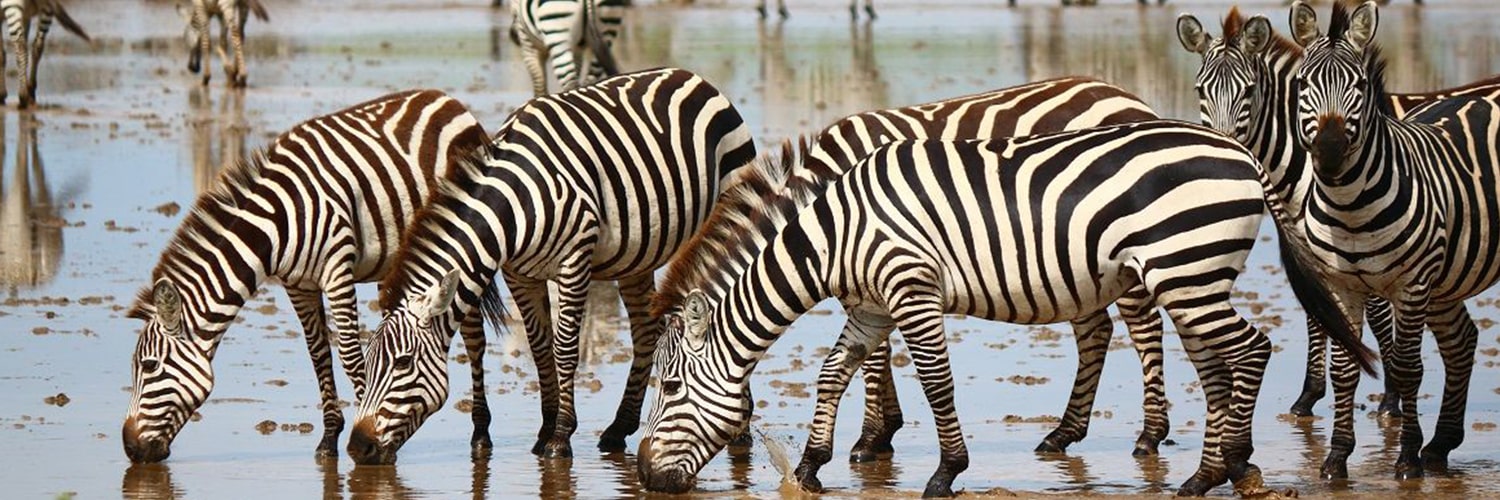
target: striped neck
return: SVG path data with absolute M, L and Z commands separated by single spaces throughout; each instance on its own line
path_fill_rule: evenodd
M 1245 145 L 1260 162 L 1276 193 L 1283 202 L 1287 215 L 1294 220 L 1300 219 L 1311 187 L 1311 158 L 1298 137 L 1297 87 L 1294 81 L 1298 67 L 1302 59 L 1302 53 L 1278 44 L 1272 44 L 1258 66 L 1257 77 L 1259 85 L 1266 90 L 1251 111 L 1251 133 Z
M 1349 159 L 1347 168 L 1337 176 L 1316 172 L 1314 186 L 1315 194 L 1309 203 L 1317 205 L 1317 212 L 1331 214 L 1344 228 L 1355 228 L 1381 223 L 1376 219 L 1385 215 L 1387 207 L 1409 205 L 1413 199 L 1418 165 L 1422 164 L 1422 150 L 1396 137 L 1424 134 L 1424 125 L 1403 122 L 1390 114 L 1378 104 L 1383 100 L 1388 101 L 1385 92 L 1374 92 L 1364 103 L 1365 130 L 1351 147 L 1358 150 Z M 1413 158 L 1417 161 L 1408 161 L 1403 158 Z

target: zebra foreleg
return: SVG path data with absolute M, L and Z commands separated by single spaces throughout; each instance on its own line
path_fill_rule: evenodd
M 1464 441 L 1464 423 L 1468 393 L 1472 375 L 1478 331 L 1464 303 L 1460 301 L 1450 306 L 1435 311 L 1436 315 L 1429 324 L 1436 337 L 1446 376 L 1442 404 L 1432 439 L 1421 452 L 1425 470 L 1447 475 L 1447 461 L 1449 453 Z
M 1144 424 L 1131 455 L 1139 457 L 1157 455 L 1159 446 L 1166 438 L 1169 426 L 1163 367 L 1162 339 L 1164 330 L 1162 320 L 1149 293 L 1144 287 L 1136 286 L 1117 300 L 1116 304 L 1141 363 L 1143 375 L 1143 405 Z
M 38 69 L 44 52 L 45 42 L 52 21 L 51 14 L 42 13 L 37 17 L 38 28 L 31 44 L 30 70 L 25 76 L 25 85 L 22 89 L 21 102 L 28 104 L 35 103 Z
M 488 430 L 491 423 L 491 414 L 487 399 L 484 378 L 483 360 L 487 343 L 481 313 L 477 309 L 465 317 L 460 327 L 460 334 L 463 340 L 471 369 L 472 405 L 471 416 L 474 428 L 471 438 L 471 459 L 482 460 L 490 458 L 493 446 Z
M 244 58 L 244 29 L 248 16 L 248 4 L 242 1 L 237 9 L 228 9 L 222 22 L 228 35 L 228 44 L 233 57 L 224 59 L 226 78 L 230 86 L 236 88 L 244 88 L 247 83 Z
M 1418 286 L 1403 291 L 1404 297 L 1392 305 L 1397 308 L 1396 331 L 1393 348 L 1395 357 L 1391 374 L 1397 378 L 1397 390 L 1401 393 L 1402 411 L 1402 421 L 1399 452 L 1395 467 L 1395 477 L 1398 481 L 1424 477 L 1424 468 L 1419 450 L 1423 441 L 1422 431 L 1417 413 L 1417 396 L 1422 376 L 1421 345 L 1422 334 L 1426 325 L 1428 301 L 1425 287 Z
M 1058 427 L 1048 434 L 1034 450 L 1038 453 L 1063 453 L 1069 445 L 1086 437 L 1099 380 L 1112 331 L 1112 324 L 1106 308 L 1072 322 L 1079 357 L 1077 371 L 1072 391 L 1063 417 Z
M 1384 299 L 1372 296 L 1366 303 L 1366 313 L 1369 325 L 1374 335 L 1381 356 L 1382 364 L 1384 393 L 1381 402 L 1376 411 L 1378 417 L 1396 419 L 1400 418 L 1400 396 L 1391 373 L 1393 361 L 1393 339 L 1395 327 L 1390 303 Z
M 558 409 L 553 434 L 544 446 L 542 455 L 546 458 L 572 458 L 570 439 L 577 427 L 574 386 L 576 373 L 580 359 L 580 337 L 585 303 L 591 281 L 590 262 L 591 251 L 573 251 L 574 260 L 562 264 L 555 279 L 558 295 L 556 326 L 554 330 L 554 350 L 556 359 L 558 394 Z
M 1326 388 L 1328 384 L 1326 376 L 1326 336 L 1321 325 L 1310 316 L 1307 320 L 1307 340 L 1306 367 L 1304 375 L 1304 380 L 1300 394 L 1289 410 L 1292 415 L 1299 416 L 1313 416 L 1313 406 L 1326 395 Z
M 304 290 L 288 287 L 286 292 L 302 326 L 309 353 L 317 380 L 323 417 L 324 434 L 316 449 L 316 456 L 321 459 L 338 457 L 338 439 L 344 427 L 345 421 L 339 406 L 332 364 L 332 355 L 328 339 L 330 335 L 323 307 L 323 294 L 316 290 Z
M 555 358 L 552 335 L 551 306 L 545 281 L 521 277 L 507 272 L 505 279 L 522 318 L 532 357 L 535 364 L 541 403 L 542 422 L 537 435 L 537 440 L 531 450 L 532 454 L 540 456 L 555 429 L 558 409 L 558 390 Z
M 888 340 L 879 344 L 865 360 L 861 367 L 865 388 L 865 412 L 861 434 L 850 452 L 850 463 L 862 463 L 888 459 L 895 453 L 891 442 L 894 435 L 904 424 L 904 418 L 894 384 L 891 368 L 891 344 Z
M 639 430 L 641 412 L 648 379 L 651 372 L 654 352 L 660 332 L 659 319 L 650 314 L 650 301 L 655 292 L 654 276 L 650 272 L 639 276 L 619 280 L 619 292 L 629 318 L 632 337 L 632 362 L 622 399 L 614 420 L 601 436 L 598 447 L 603 452 L 624 452 L 627 446 L 624 438 Z
M 1361 376 L 1357 365 L 1348 351 L 1336 344 L 1331 349 L 1332 367 L 1331 371 L 1334 390 L 1334 422 L 1328 453 L 1320 470 L 1321 477 L 1325 479 L 1338 479 L 1347 478 L 1347 459 L 1352 454 L 1356 441 L 1353 431 L 1355 401 L 1358 383 Z M 1352 306 L 1349 316 L 1356 323 L 1352 325 L 1355 331 L 1362 334 L 1363 328 L 1358 322 L 1364 318 L 1364 308 L 1370 302 L 1365 298 L 1352 295 L 1347 295 L 1340 300 Z M 1309 329 L 1310 341 L 1316 327 L 1316 337 L 1321 340 L 1325 336 L 1320 325 L 1309 319 Z
M 349 249 L 329 258 L 335 262 L 344 262 L 329 267 L 324 273 L 327 280 L 322 286 L 327 298 L 334 325 L 337 342 L 337 352 L 345 373 L 353 387 L 355 401 L 364 399 L 366 384 L 366 365 L 363 347 L 360 340 L 359 316 L 352 262 L 353 256 L 347 254 L 357 247 L 352 231 L 340 228 L 329 240 L 338 241 L 332 248 Z
M 793 474 L 803 489 L 812 492 L 822 492 L 822 484 L 816 477 L 820 468 L 831 460 L 837 410 L 843 394 L 857 369 L 864 363 L 876 346 L 884 344 L 894 326 L 889 317 L 850 308 L 849 319 L 834 348 L 825 359 L 818 378 L 815 411 L 802 457 Z
M 203 59 L 212 57 L 210 42 L 210 20 L 205 2 L 193 1 L 192 22 L 197 34 L 197 48 L 190 57 L 189 69 L 195 73 L 201 72 L 201 84 L 207 86 L 211 78 L 211 64 L 203 64 Z
M 30 106 L 31 96 L 26 92 L 27 84 L 25 80 L 30 71 L 30 67 L 28 59 L 28 49 L 26 44 L 29 33 L 29 22 L 20 8 L 15 9 L 6 9 L 4 13 L 6 18 L 9 31 L 9 39 L 16 61 L 18 72 L 18 88 L 20 93 L 18 102 L 18 106 L 23 109 Z M 11 21 L 12 16 L 18 17 L 18 21 Z
M 932 409 L 940 447 L 940 461 L 937 470 L 929 479 L 923 493 L 924 498 L 953 496 L 952 484 L 957 475 L 968 468 L 969 459 L 954 401 L 954 383 L 947 348 L 942 313 L 942 298 L 937 290 L 923 290 L 897 294 L 885 303 L 894 305 L 892 315 L 910 351 L 926 396 Z

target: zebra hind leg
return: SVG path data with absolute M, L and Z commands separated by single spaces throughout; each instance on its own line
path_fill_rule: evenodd
M 488 430 L 491 423 L 491 414 L 485 389 L 483 361 L 487 343 L 481 314 L 477 310 L 470 313 L 462 322 L 460 330 L 471 370 L 472 394 L 471 417 L 474 429 L 471 438 L 471 457 L 475 460 L 482 460 L 490 458 L 493 446 Z
M 1289 411 L 1292 415 L 1301 417 L 1313 415 L 1313 406 L 1325 396 L 1328 383 L 1326 375 L 1326 336 L 1321 325 L 1311 318 L 1307 319 L 1307 330 L 1308 342 L 1304 380 L 1301 392 Z
M 1092 410 L 1112 331 L 1112 324 L 1106 308 L 1072 322 L 1079 356 L 1076 376 L 1067 407 L 1059 426 L 1047 435 L 1035 449 L 1036 453 L 1063 453 L 1068 446 L 1083 439 L 1087 436 Z
M 622 399 L 612 423 L 601 435 L 598 448 L 606 452 L 624 452 L 627 447 L 625 438 L 638 430 L 647 383 L 652 367 L 654 351 L 660 332 L 659 320 L 649 314 L 651 296 L 655 294 L 654 275 L 647 273 L 640 276 L 619 280 L 619 294 L 626 309 L 632 335 L 632 362 Z
M 1447 463 L 1450 452 L 1464 441 L 1464 422 L 1469 388 L 1472 377 L 1478 331 L 1464 304 L 1459 301 L 1432 319 L 1429 325 L 1438 341 L 1438 345 L 1446 376 L 1441 408 L 1432 439 L 1421 451 L 1424 468 L 1428 471 L 1444 475 L 1448 473 Z
M 1424 468 L 1420 451 L 1423 439 L 1417 408 L 1417 397 L 1422 376 L 1421 335 L 1426 326 L 1427 304 L 1424 291 L 1407 291 L 1408 295 L 1422 298 L 1400 300 L 1393 304 L 1397 309 L 1395 324 L 1397 328 L 1394 338 L 1394 361 L 1391 373 L 1397 378 L 1397 387 L 1401 394 L 1402 410 L 1402 423 L 1399 441 L 1399 450 L 1394 475 L 1397 480 L 1417 479 L 1424 476 Z
M 1116 304 L 1141 363 L 1143 375 L 1143 406 L 1144 424 L 1131 455 L 1138 457 L 1159 455 L 1159 447 L 1166 439 L 1170 425 L 1168 416 L 1163 367 L 1163 354 L 1162 345 L 1164 326 L 1147 289 L 1137 286 L 1118 299 Z
M 536 280 L 515 276 L 507 273 L 505 277 L 509 289 L 523 320 L 524 328 L 533 360 L 535 364 L 541 402 L 542 421 L 531 454 L 540 456 L 555 429 L 558 409 L 558 389 L 552 338 L 551 306 L 545 281 Z
M 879 344 L 870 354 L 861 367 L 865 384 L 865 414 L 861 434 L 850 452 L 850 463 L 863 463 L 890 459 L 894 453 L 892 442 L 894 434 L 905 425 L 891 370 L 891 344 L 888 340 Z
M 1392 351 L 1394 328 L 1391 305 L 1387 300 L 1372 296 L 1367 302 L 1366 313 L 1370 328 L 1374 334 L 1382 361 L 1384 394 L 1375 414 L 1383 419 L 1400 420 L 1400 396 L 1395 384 L 1395 379 L 1391 373 L 1394 355 Z
M 954 382 L 946 342 L 943 320 L 942 297 L 940 291 L 925 288 L 894 294 L 885 303 L 897 305 L 892 316 L 912 355 L 925 395 L 933 412 L 934 426 L 938 432 L 940 451 L 940 461 L 937 469 L 927 482 L 923 494 L 924 498 L 953 496 L 952 483 L 958 475 L 969 467 L 969 458 L 954 400 Z

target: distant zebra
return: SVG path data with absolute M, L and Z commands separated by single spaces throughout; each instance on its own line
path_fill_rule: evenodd
M 532 80 L 535 97 L 548 94 L 546 66 L 549 66 L 563 91 L 572 90 L 620 73 L 610 45 L 618 35 L 626 0 L 510 0 L 512 13 L 511 33 L 522 50 L 522 59 Z
M 1308 242 L 1320 265 L 1313 270 L 1340 291 L 1350 316 L 1357 316 L 1366 296 L 1380 296 L 1393 304 L 1396 325 L 1390 374 L 1401 397 L 1402 432 L 1395 476 L 1402 478 L 1422 477 L 1424 467 L 1445 472 L 1448 454 L 1464 440 L 1463 422 L 1478 333 L 1463 301 L 1494 285 L 1500 277 L 1500 203 L 1495 199 L 1500 169 L 1494 125 L 1500 122 L 1500 104 L 1495 97 L 1455 97 L 1417 107 L 1398 119 L 1384 88 L 1384 58 L 1373 40 L 1378 24 L 1376 3 L 1336 2 L 1328 34 L 1320 34 L 1314 9 L 1299 1 L 1291 7 L 1292 36 L 1306 51 L 1298 73 L 1297 119 L 1300 142 L 1310 150 L 1315 169 L 1304 222 Z M 1415 403 L 1422 372 L 1420 348 L 1424 326 L 1432 328 L 1446 369 L 1444 396 L 1433 439 L 1420 452 L 1422 433 Z M 1331 450 L 1321 470 L 1325 477 L 1347 477 L 1346 459 L 1353 449 L 1352 415 L 1340 414 L 1333 433 Z M 1334 370 L 1336 407 L 1352 407 L 1358 376 Z M 1334 349 L 1335 362 L 1345 354 Z
M 808 156 L 785 174 L 795 179 L 795 189 L 816 193 L 881 145 L 894 140 L 936 138 L 950 139 L 1008 137 L 1154 119 L 1158 116 L 1144 103 L 1123 89 L 1092 78 L 1067 77 L 907 107 L 861 113 L 841 119 L 814 136 Z M 654 313 L 677 308 L 686 292 L 699 287 L 712 301 L 717 302 L 755 257 L 757 252 L 801 206 L 794 203 L 767 203 L 779 197 L 784 179 L 751 175 L 719 203 L 699 234 L 673 258 L 654 304 Z M 1121 310 L 1142 360 L 1145 383 L 1145 423 L 1134 454 L 1153 455 L 1168 429 L 1161 349 L 1162 323 L 1141 287 L 1121 299 Z M 1106 314 L 1073 322 L 1080 353 L 1078 373 L 1062 423 L 1038 445 L 1037 451 L 1060 452 L 1086 435 L 1097 385 L 1112 332 L 1112 323 Z M 866 413 L 862 433 L 851 451 L 851 459 L 860 463 L 891 455 L 891 437 L 905 422 L 890 379 L 889 344 L 882 343 L 869 357 L 865 367 Z M 821 383 L 818 403 L 809 452 L 830 453 L 827 434 L 841 393 L 826 393 Z
M 667 68 L 618 76 L 572 91 L 535 98 L 519 108 L 501 128 L 491 145 L 459 165 L 460 172 L 412 223 L 390 275 L 381 284 L 381 305 L 386 315 L 367 348 L 370 389 L 360 403 L 348 453 L 359 463 L 392 463 L 402 445 L 447 398 L 446 350 L 460 319 L 482 309 L 494 314 L 498 298 L 481 294 L 501 271 L 523 318 L 540 385 L 543 420 L 532 453 L 549 457 L 571 457 L 570 439 L 577 426 L 574 404 L 574 378 L 579 360 L 578 338 L 585 296 L 593 280 L 616 280 L 631 323 L 634 358 L 616 418 L 599 439 L 600 450 L 623 451 L 626 437 L 637 430 L 659 322 L 647 312 L 654 289 L 654 272 L 702 225 L 723 186 L 755 155 L 749 129 L 729 99 L 700 77 L 686 70 Z M 546 282 L 558 284 L 557 325 L 553 324 Z
M 227 82 L 232 87 L 244 87 L 248 81 L 244 61 L 244 27 L 251 13 L 262 22 L 269 22 L 268 14 L 259 0 L 192 0 L 190 5 L 178 4 L 179 13 L 184 15 L 188 22 L 185 33 L 189 46 L 188 70 L 192 73 L 201 73 L 202 84 L 209 84 L 212 70 L 203 65 L 203 59 L 210 57 L 210 23 L 214 18 L 218 18 L 221 30 L 218 53 L 224 65 Z
M 1205 33 L 1196 17 L 1184 13 L 1177 21 L 1178 38 L 1186 50 L 1202 55 L 1203 62 L 1193 83 L 1199 94 L 1201 122 L 1237 139 L 1256 155 L 1279 195 L 1286 203 L 1285 211 L 1300 222 L 1312 175 L 1308 152 L 1297 139 L 1295 76 L 1304 56 L 1300 47 L 1271 30 L 1270 23 L 1262 15 L 1247 19 L 1232 7 L 1223 20 L 1223 36 L 1217 39 Z M 1325 375 L 1325 344 L 1321 326 L 1309 318 L 1307 364 L 1302 392 L 1289 411 L 1296 415 L 1312 415 L 1312 406 L 1326 394 L 1327 383 Z M 1366 305 L 1366 313 L 1382 353 L 1386 394 L 1377 411 L 1389 415 L 1399 414 L 1398 397 L 1390 371 L 1391 315 L 1389 303 L 1373 295 Z M 1417 105 L 1451 96 L 1478 95 L 1500 96 L 1500 76 L 1465 86 L 1428 93 L 1387 95 L 1398 118 Z M 1298 226 L 1293 227 L 1293 237 L 1306 238 Z M 1352 412 L 1353 408 L 1338 410 Z
M 1271 344 L 1229 305 L 1230 290 L 1256 239 L 1265 202 L 1254 158 L 1240 145 L 1209 129 L 1172 121 L 1152 121 L 1044 135 L 980 141 L 898 141 L 882 147 L 832 184 L 779 232 L 717 305 L 701 291 L 689 291 L 680 310 L 664 316 L 666 331 L 656 350 L 661 389 L 637 455 L 642 484 L 652 491 L 684 492 L 692 487 L 694 476 L 744 422 L 752 404 L 744 397 L 748 377 L 761 357 L 795 319 L 824 298 L 838 298 L 851 322 L 833 349 L 842 382 L 893 327 L 904 336 L 933 412 L 942 452 L 939 468 L 927 484 L 924 496 L 952 496 L 951 481 L 969 465 L 956 409 L 943 325 L 945 312 L 1018 323 L 1050 323 L 1094 316 L 1134 287 L 1143 286 L 1172 319 L 1202 381 L 1208 409 L 1202 465 L 1179 493 L 1199 495 L 1229 479 L 1247 495 L 1263 491 L 1258 470 L 1249 463 L 1251 416 Z M 1313 310 L 1334 325 L 1348 326 L 1331 305 Z M 805 482 L 820 465 L 804 457 L 797 476 Z M 1325 296 L 1314 280 L 1293 283 L 1304 294 Z M 1361 346 L 1348 328 L 1336 329 L 1335 340 Z M 791 192 L 784 204 L 817 193 Z M 1368 366 L 1368 350 L 1356 349 L 1364 366 Z M 758 168 L 787 169 L 758 161 Z
M 869 18 L 873 20 L 877 17 L 873 3 L 873 0 L 864 0 L 864 10 Z M 851 18 L 859 18 L 859 11 L 858 6 L 861 0 L 850 0 L 848 8 Z M 789 17 L 789 11 L 785 5 L 785 0 L 777 0 L 777 12 L 780 17 L 784 19 Z M 757 0 L 756 9 L 762 19 L 766 18 L 768 14 L 766 0 Z
M 302 325 L 318 380 L 325 433 L 317 449 L 319 455 L 337 456 L 337 439 L 343 425 L 332 368 L 329 338 L 337 334 L 339 353 L 358 399 L 365 385 L 354 284 L 380 279 L 390 267 L 402 231 L 442 177 L 452 175 L 453 155 L 479 147 L 486 139 L 484 131 L 461 103 L 436 90 L 395 93 L 299 124 L 277 138 L 269 147 L 221 174 L 218 185 L 198 198 L 151 273 L 153 284 L 141 292 L 128 316 L 146 321 L 134 353 L 132 398 L 122 431 L 125 454 L 134 462 L 154 462 L 167 458 L 172 440 L 207 398 L 215 380 L 211 362 L 224 333 L 256 289 L 272 279 L 283 284 Z M 478 344 L 468 344 L 472 367 L 479 369 L 484 346 L 481 320 L 476 314 L 467 325 Z M 488 412 L 483 404 L 475 404 L 474 420 L 488 422 Z M 323 305 L 326 293 L 335 330 L 330 331 Z M 482 378 L 475 376 L 477 403 L 483 403 Z
M 71 18 L 59 0 L 0 0 L 0 13 L 4 16 L 7 35 L 6 42 L 15 56 L 18 68 L 20 94 L 18 104 L 19 108 L 28 108 L 33 104 L 36 90 L 37 73 L 45 48 L 45 41 L 54 17 L 70 32 L 87 41 L 92 41 L 81 27 Z M 8 88 L 4 83 L 5 57 L 0 52 L 0 104 L 8 97 Z M 34 18 L 37 28 L 35 37 L 28 45 L 27 38 Z

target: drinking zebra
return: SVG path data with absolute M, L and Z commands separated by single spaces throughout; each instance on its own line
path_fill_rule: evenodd
M 570 438 L 578 425 L 574 410 L 574 375 L 579 361 L 578 338 L 583 303 L 592 280 L 616 280 L 631 323 L 634 359 L 616 417 L 599 440 L 601 450 L 623 451 L 625 437 L 639 428 L 641 408 L 660 323 L 647 313 L 656 270 L 702 225 L 719 193 L 755 155 L 749 130 L 729 99 L 700 77 L 685 70 L 668 68 L 623 75 L 572 91 L 536 98 L 521 106 L 501 128 L 492 144 L 458 165 L 460 172 L 416 218 L 380 291 L 385 318 L 368 345 L 370 389 L 361 401 L 348 452 L 358 463 L 391 463 L 402 445 L 447 398 L 446 349 L 460 318 L 485 309 L 494 317 L 496 301 L 480 295 L 500 270 L 522 316 L 540 384 L 543 419 L 533 453 L 550 457 L 571 457 Z M 556 326 L 545 283 L 557 283 Z
M 511 32 L 514 39 L 521 47 L 522 60 L 532 80 L 534 96 L 542 96 L 548 93 L 546 65 L 550 67 L 562 90 L 569 91 L 619 73 L 611 46 L 619 31 L 626 0 L 511 0 L 512 19 Z
M 87 41 L 92 40 L 69 15 L 59 0 L 0 0 L 0 12 L 4 17 L 8 43 L 15 56 L 18 67 L 19 90 L 18 103 L 19 108 L 28 108 L 33 104 L 36 90 L 37 73 L 45 48 L 45 41 L 54 18 L 68 31 Z M 8 97 L 8 90 L 4 81 L 5 57 L 0 53 L 0 104 Z M 34 19 L 36 23 L 36 36 L 28 45 L 27 37 Z
M 952 496 L 952 479 L 967 467 L 968 459 L 954 404 L 953 382 L 941 316 L 947 312 L 1018 323 L 1048 323 L 1090 317 L 1138 285 L 1171 317 L 1203 383 L 1208 411 L 1202 464 L 1179 493 L 1199 495 L 1228 479 L 1246 495 L 1263 491 L 1258 471 L 1251 463 L 1251 416 L 1271 344 L 1229 305 L 1230 291 L 1256 238 L 1265 202 L 1254 158 L 1237 143 L 1209 129 L 1172 121 L 1152 121 L 1044 135 L 979 141 L 900 141 L 881 147 L 830 186 L 781 230 L 716 305 L 701 291 L 689 291 L 680 310 L 664 315 L 665 333 L 656 350 L 661 388 L 637 456 L 641 481 L 652 491 L 684 492 L 692 486 L 694 476 L 744 422 L 752 404 L 744 397 L 748 377 L 761 357 L 795 319 L 824 298 L 835 297 L 843 304 L 851 322 L 830 355 L 838 363 L 857 364 L 895 327 L 905 338 L 933 412 L 942 454 L 939 468 L 929 481 L 923 496 Z M 1300 294 L 1328 298 L 1313 310 L 1367 367 L 1369 357 L 1335 307 L 1314 279 L 1293 282 Z M 806 454 L 796 470 L 799 481 L 815 488 L 817 467 Z M 787 198 L 817 195 L 793 192 Z
M 808 156 L 785 173 L 797 185 L 786 189 L 816 193 L 880 145 L 893 140 L 936 138 L 946 139 L 1008 137 L 1154 119 L 1158 116 L 1136 97 L 1117 87 L 1092 78 L 1068 77 L 907 107 L 861 113 L 841 119 L 814 136 Z M 702 229 L 669 265 L 653 307 L 655 315 L 676 308 L 689 290 L 701 289 L 716 303 L 769 240 L 802 205 L 776 202 L 786 181 L 778 175 L 753 175 L 725 194 Z M 1155 454 L 1168 429 L 1161 349 L 1161 320 L 1140 287 L 1121 300 L 1121 309 L 1143 363 L 1145 423 L 1133 453 L 1140 455 Z M 1112 322 L 1102 314 L 1073 323 L 1080 350 L 1077 377 L 1061 424 L 1039 444 L 1037 451 L 1060 452 L 1086 435 L 1098 380 L 1112 332 Z M 864 368 L 866 412 L 862 433 L 851 451 L 851 461 L 862 462 L 890 456 L 892 436 L 905 422 L 890 378 L 889 345 L 882 342 L 870 355 Z M 809 452 L 826 453 L 831 444 L 822 441 L 818 429 L 831 426 L 833 413 L 842 394 L 824 391 L 829 387 L 822 378 Z M 842 366 L 825 363 L 825 371 Z
M 1177 21 L 1178 39 L 1187 51 L 1202 55 L 1202 64 L 1193 82 L 1199 96 L 1201 122 L 1235 138 L 1256 155 L 1280 198 L 1286 201 L 1285 211 L 1298 221 L 1304 216 L 1303 209 L 1311 181 L 1308 152 L 1297 139 L 1295 76 L 1304 54 L 1300 46 L 1274 32 L 1263 15 L 1246 19 L 1237 8 L 1231 8 L 1222 23 L 1222 38 L 1209 36 L 1195 16 L 1184 14 Z M 1309 317 L 1307 361 L 1303 389 L 1289 411 L 1296 415 L 1312 415 L 1312 406 L 1326 394 L 1327 383 L 1325 373 L 1325 342 L 1321 326 Z M 1364 307 L 1383 359 L 1385 392 L 1378 412 L 1387 415 L 1399 414 L 1398 398 L 1390 372 L 1391 316 L 1389 303 L 1373 295 Z M 1415 106 L 1453 96 L 1474 95 L 1500 96 L 1500 78 L 1493 78 L 1463 86 L 1427 93 L 1387 95 L 1396 117 L 1402 117 Z M 1305 238 L 1299 223 L 1291 228 L 1292 237 Z M 1353 407 L 1337 409 L 1352 416 Z
M 259 0 L 191 0 L 191 6 L 178 5 L 179 13 L 184 14 L 188 22 L 185 35 L 189 45 L 188 70 L 192 73 L 200 73 L 204 86 L 210 82 L 211 70 L 203 64 L 203 60 L 210 57 L 210 23 L 214 18 L 218 18 L 221 30 L 218 52 L 223 61 L 226 78 L 229 85 L 237 88 L 246 86 L 247 74 L 244 63 L 244 27 L 251 13 L 262 22 L 269 22 L 268 14 Z
M 318 381 L 325 432 L 316 452 L 333 457 L 343 424 L 332 368 L 329 336 L 337 334 L 339 356 L 359 398 L 365 384 L 354 284 L 379 279 L 390 269 L 401 232 L 441 178 L 452 175 L 454 155 L 483 145 L 486 134 L 462 104 L 439 91 L 425 90 L 392 94 L 301 123 L 277 138 L 270 146 L 222 173 L 216 186 L 198 198 L 151 273 L 153 284 L 141 292 L 128 316 L 146 321 L 133 354 L 132 398 L 122 430 L 124 451 L 133 462 L 151 462 L 166 459 L 174 437 L 207 398 L 215 380 L 211 363 L 222 336 L 256 288 L 273 279 L 283 283 L 303 328 Z M 477 315 L 466 323 L 470 362 L 478 370 L 483 352 L 482 323 Z M 476 375 L 475 426 L 489 418 L 483 401 L 482 379 Z M 326 294 L 335 330 L 330 333 L 323 305 Z
M 1474 361 L 1477 330 L 1463 302 L 1500 280 L 1500 262 L 1493 257 L 1500 248 L 1500 206 L 1494 200 L 1500 169 L 1494 126 L 1500 119 L 1500 104 L 1493 97 L 1454 97 L 1414 108 L 1403 118 L 1397 118 L 1384 87 L 1384 58 L 1373 40 L 1378 24 L 1376 3 L 1336 2 L 1327 35 L 1320 32 L 1313 9 L 1301 1 L 1292 5 L 1290 19 L 1292 36 L 1306 51 L 1298 71 L 1297 116 L 1299 141 L 1309 150 L 1314 167 L 1303 226 L 1318 266 L 1311 270 L 1331 282 L 1351 316 L 1358 316 L 1365 296 L 1389 299 L 1396 313 L 1390 374 L 1400 395 L 1402 420 L 1401 447 L 1395 466 L 1397 478 L 1421 477 L 1425 467 L 1445 472 L 1448 453 L 1462 442 L 1468 388 Z M 1424 325 L 1433 329 L 1445 367 L 1444 397 L 1433 438 L 1424 449 L 1415 398 L 1422 373 L 1420 346 Z M 1322 472 L 1327 477 L 1347 476 L 1346 459 L 1353 449 L 1352 416 L 1339 415 Z M 1334 370 L 1336 407 L 1352 406 L 1357 376 Z M 1344 354 L 1335 348 L 1335 361 Z

